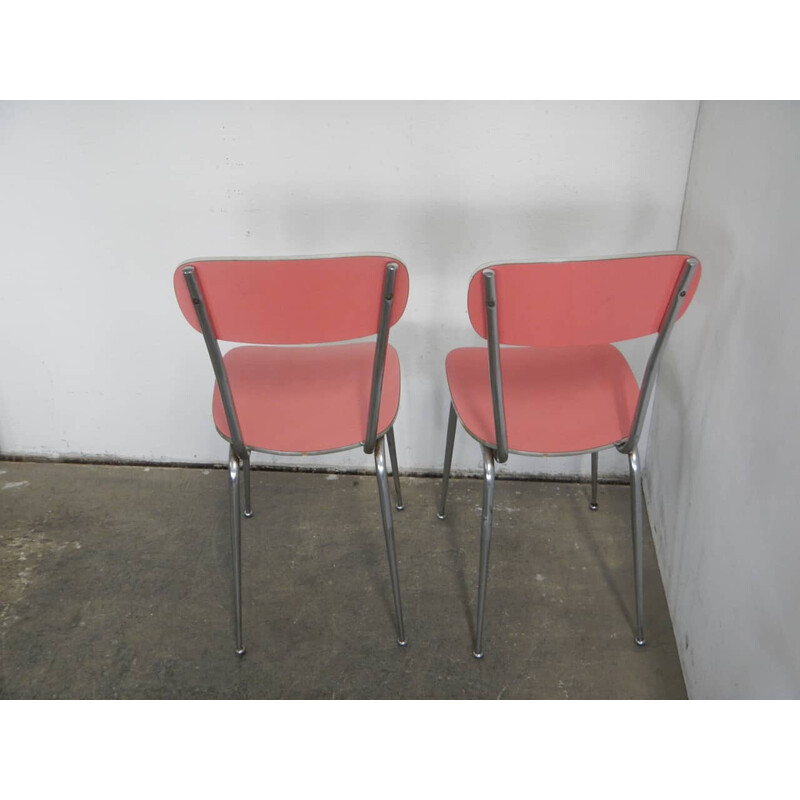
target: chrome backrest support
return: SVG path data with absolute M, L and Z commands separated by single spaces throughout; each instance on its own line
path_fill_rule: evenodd
M 508 450 L 502 381 L 497 314 L 497 296 L 494 271 L 490 269 L 483 270 L 486 315 L 487 321 L 489 369 L 496 440 L 496 451 L 495 458 L 500 463 L 505 463 L 508 458 Z
M 366 436 L 364 446 L 364 453 L 371 454 L 374 450 L 376 442 L 384 371 L 396 277 L 398 264 L 394 262 L 387 262 L 385 269 L 378 332 L 375 349 Z
M 643 377 L 639 398 L 630 434 L 627 440 L 617 445 L 619 451 L 626 454 L 632 453 L 637 447 L 661 358 L 666 342 L 683 305 L 687 293 L 699 263 L 695 258 L 687 258 L 676 283 L 659 330 L 655 344 L 650 354 Z
M 231 436 L 232 447 L 240 459 L 248 458 L 248 452 L 244 445 L 227 374 L 217 339 L 210 321 L 201 289 L 193 265 L 183 267 L 182 272 L 188 288 L 214 370 Z

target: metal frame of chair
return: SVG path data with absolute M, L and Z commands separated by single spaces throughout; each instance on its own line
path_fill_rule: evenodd
M 397 628 L 397 643 L 404 647 L 407 643 L 404 625 L 385 451 L 388 443 L 398 510 L 403 510 L 394 434 L 394 418 L 387 429 L 379 429 L 379 416 L 390 327 L 402 316 L 407 298 L 407 270 L 397 258 L 380 254 L 355 254 L 357 255 L 306 256 L 258 259 L 194 259 L 180 265 L 175 272 L 175 290 L 187 321 L 194 325 L 186 298 L 187 291 L 197 322 L 196 327 L 202 332 L 215 375 L 230 435 L 220 434 L 229 441 L 228 475 L 230 503 L 236 648 L 236 655 L 245 655 L 242 633 L 241 530 L 241 494 L 244 495 L 244 517 L 252 517 L 250 478 L 250 456 L 252 451 L 286 455 L 295 453 L 252 446 L 243 435 L 226 366 L 212 321 L 213 305 L 204 294 L 202 284 L 203 265 L 208 263 L 261 262 L 268 268 L 270 263 L 295 261 L 319 262 L 339 260 L 378 259 L 383 262 L 383 277 L 380 295 L 375 297 L 376 333 L 366 430 L 363 441 L 332 449 L 302 451 L 306 454 L 321 454 L 363 447 L 364 452 L 374 456 L 380 506 L 391 581 Z M 405 294 L 402 298 L 402 307 L 394 319 L 396 284 L 399 270 L 405 274 Z
M 478 440 L 481 446 L 484 480 L 480 543 L 480 559 L 474 647 L 473 656 L 483 658 L 484 619 L 490 545 L 492 530 L 492 509 L 496 479 L 495 463 L 506 463 L 509 454 L 501 363 L 501 338 L 498 328 L 498 315 L 503 314 L 498 302 L 497 278 L 503 264 L 527 265 L 534 270 L 537 266 L 587 264 L 636 258 L 662 260 L 681 258 L 682 263 L 657 330 L 641 332 L 639 336 L 657 332 L 657 338 L 648 359 L 629 433 L 623 439 L 589 450 L 571 451 L 546 455 L 576 455 L 591 452 L 591 510 L 597 510 L 597 475 L 599 450 L 613 447 L 628 456 L 631 486 L 631 503 L 635 596 L 635 643 L 641 646 L 645 644 L 644 629 L 642 530 L 642 469 L 638 449 L 638 445 L 655 380 L 667 340 L 677 319 L 691 300 L 700 277 L 700 263 L 694 256 L 675 253 L 651 253 L 588 259 L 541 262 L 498 262 L 486 265 L 473 273 L 471 284 L 482 275 L 485 316 L 485 332 L 474 325 L 477 332 L 487 339 L 489 374 L 495 437 L 493 442 Z M 438 517 L 445 519 L 447 494 L 458 415 L 454 403 L 451 399 Z M 535 452 L 511 450 L 527 455 L 542 455 Z M 477 437 L 464 425 L 470 436 Z

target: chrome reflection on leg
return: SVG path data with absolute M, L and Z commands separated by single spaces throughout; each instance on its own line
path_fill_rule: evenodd
M 398 573 L 396 552 L 391 509 L 391 505 L 386 467 L 384 437 L 380 437 L 375 444 L 374 455 L 379 496 L 391 581 L 396 615 L 398 638 L 398 644 L 404 647 L 407 643 L 405 633 Z
M 472 654 L 477 658 L 483 658 L 482 641 L 487 582 L 490 544 L 492 529 L 492 511 L 495 483 L 495 474 L 494 453 L 489 448 L 482 446 L 484 469 L 483 507 L 481 525 L 479 581 L 477 608 L 475 646 Z
M 252 518 L 253 514 L 251 503 L 251 486 L 250 451 L 247 451 L 247 457 L 242 459 L 244 479 L 244 516 L 248 518 Z
M 642 513 L 642 482 L 641 465 L 637 448 L 629 454 L 630 469 L 631 513 L 634 567 L 636 622 L 635 640 L 637 645 L 643 646 L 645 642 L 643 631 L 644 619 L 643 574 Z
M 439 519 L 444 519 L 446 515 L 446 502 L 451 466 L 454 443 L 457 421 L 457 416 L 454 407 L 451 401 L 447 433 L 445 454 L 442 480 L 440 501 L 438 513 Z
M 391 427 L 387 433 L 386 438 L 388 443 L 393 479 L 397 501 L 395 506 L 397 510 L 403 510 L 404 508 L 401 491 L 398 464 L 393 427 Z
M 242 638 L 241 567 L 241 522 L 240 483 L 240 464 L 232 446 L 229 455 L 229 475 L 231 526 L 231 535 L 233 574 L 234 602 L 236 635 L 236 654 L 240 656 L 244 655 L 245 651 Z

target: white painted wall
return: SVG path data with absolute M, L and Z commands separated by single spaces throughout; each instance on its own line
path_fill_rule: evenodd
M 705 272 L 693 306 L 676 328 L 660 377 L 651 430 L 648 463 L 649 512 L 689 694 L 693 698 L 800 698 L 800 542 L 796 493 L 800 484 L 800 451 L 797 418 L 800 403 L 798 219 L 800 208 L 800 103 L 714 102 L 701 105 L 679 246 L 701 257 Z
M 480 342 L 469 327 L 466 311 L 466 281 L 475 268 L 489 260 L 578 256 L 674 249 L 697 110 L 695 102 L 453 102 L 157 103 L 0 103 L 0 245 L 3 257 L 0 376 L 0 453 L 55 456 L 106 456 L 157 461 L 222 462 L 227 452 L 210 419 L 211 370 L 202 340 L 180 316 L 171 288 L 172 269 L 186 258 L 217 255 L 256 256 L 371 251 L 392 252 L 406 261 L 411 274 L 411 296 L 405 316 L 393 332 L 404 372 L 401 410 L 396 429 L 402 467 L 440 470 L 448 405 L 443 366 L 447 349 Z M 512 458 L 505 469 L 529 474 L 588 472 L 588 460 Z M 454 469 L 478 470 L 479 448 L 463 433 L 457 438 Z M 371 464 L 360 450 L 302 462 L 362 468 Z M 625 459 L 612 452 L 601 457 L 601 473 L 626 474 Z M 646 347 L 625 348 L 640 376 Z

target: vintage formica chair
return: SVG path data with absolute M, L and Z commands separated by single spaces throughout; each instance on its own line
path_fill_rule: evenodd
M 451 398 L 439 512 L 443 520 L 457 419 L 482 448 L 484 479 L 476 627 L 473 655 L 481 659 L 496 463 L 506 462 L 509 452 L 527 455 L 560 455 L 591 454 L 592 496 L 590 507 L 596 511 L 598 451 L 613 447 L 628 456 L 630 469 L 637 645 L 644 645 L 641 466 L 637 448 L 660 359 L 673 324 L 687 308 L 696 290 L 701 270 L 698 259 L 682 253 L 659 253 L 580 260 L 493 263 L 480 268 L 470 279 L 467 311 L 474 330 L 487 341 L 487 348 L 458 348 L 446 357 L 446 372 Z M 641 389 L 621 352 L 611 344 L 652 334 L 658 334 L 646 366 Z
M 396 257 L 378 254 L 265 259 L 195 259 L 181 264 L 174 273 L 174 287 L 180 307 L 188 322 L 203 334 L 216 378 L 212 407 L 213 418 L 219 434 L 229 443 L 229 478 L 236 640 L 236 653 L 243 656 L 241 590 L 241 491 L 244 496 L 244 517 L 252 516 L 250 492 L 250 451 L 285 455 L 322 454 L 362 447 L 367 454 L 374 454 L 380 504 L 392 586 L 399 645 L 406 645 L 386 463 L 385 442 L 390 452 L 398 509 L 402 508 L 393 426 L 398 410 L 400 391 L 400 365 L 396 350 L 388 343 L 389 331 L 405 311 L 409 285 L 407 269 Z M 218 340 L 255 345 L 235 347 L 222 356 Z M 342 342 L 378 334 L 375 342 Z

